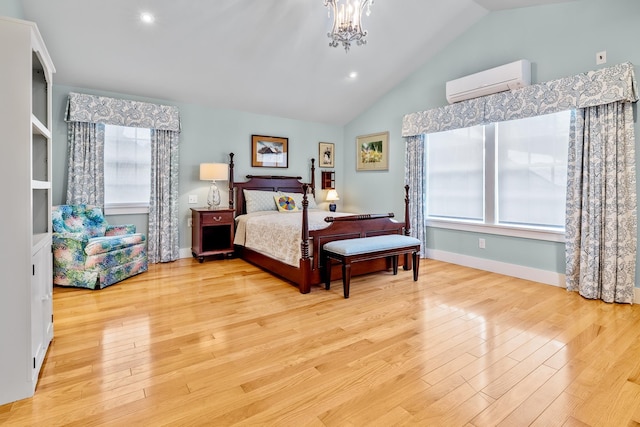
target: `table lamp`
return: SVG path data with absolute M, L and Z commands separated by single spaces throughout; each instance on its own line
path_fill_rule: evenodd
M 208 208 L 213 209 L 219 206 L 221 200 L 220 193 L 215 181 L 218 180 L 228 180 L 228 165 L 224 163 L 204 163 L 200 165 L 200 180 L 212 181 L 207 199 Z
M 332 212 L 336 212 L 336 206 L 335 201 L 340 200 L 337 191 L 334 189 L 330 189 L 332 190 L 329 190 L 326 197 L 326 201 L 330 202 L 329 206 L 329 210 Z

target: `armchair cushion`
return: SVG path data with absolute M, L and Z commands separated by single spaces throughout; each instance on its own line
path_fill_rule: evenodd
M 147 270 L 148 266 L 146 250 L 146 235 L 137 232 L 133 224 L 111 226 L 106 221 L 100 207 L 89 205 L 62 205 L 53 207 L 52 213 L 53 231 L 52 235 L 54 259 L 54 285 L 83 287 L 93 289 L 103 288 L 124 279 Z
M 82 205 L 63 205 L 59 206 L 52 212 L 53 232 L 66 232 L 86 234 L 89 237 L 104 236 L 107 228 L 107 222 L 104 217 L 101 208 L 96 206 L 80 204 Z
M 132 234 L 136 233 L 136 229 L 135 225 L 131 224 L 126 224 L 124 225 L 107 225 L 105 233 L 106 236 L 112 236 L 121 235 Z
M 134 234 L 109 236 L 90 238 L 84 250 L 87 255 L 95 255 L 101 253 L 109 252 L 145 242 L 146 238 L 143 234 L 138 233 Z

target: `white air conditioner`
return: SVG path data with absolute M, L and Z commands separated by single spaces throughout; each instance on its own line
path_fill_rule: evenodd
M 514 90 L 531 84 L 531 65 L 529 61 L 524 59 L 493 68 L 457 79 L 446 82 L 446 97 L 449 103 L 453 103 L 469 99 L 509 90 Z

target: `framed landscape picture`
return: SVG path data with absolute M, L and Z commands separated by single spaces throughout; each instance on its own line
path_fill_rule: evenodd
M 284 168 L 288 168 L 288 138 L 257 135 L 252 135 L 252 167 L 261 167 Z
M 334 168 L 335 162 L 335 147 L 333 143 L 319 142 L 319 166 L 323 168 Z
M 388 146 L 389 132 L 383 132 L 372 134 L 356 137 L 356 162 L 357 160 L 356 169 L 358 171 L 388 170 L 389 151 Z

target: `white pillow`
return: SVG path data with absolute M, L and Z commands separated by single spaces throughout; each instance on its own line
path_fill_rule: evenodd
M 278 209 L 274 197 L 279 195 L 279 192 L 256 190 L 252 190 L 244 189 L 243 191 L 245 200 L 246 212 L 249 213 L 260 211 L 277 211 Z

